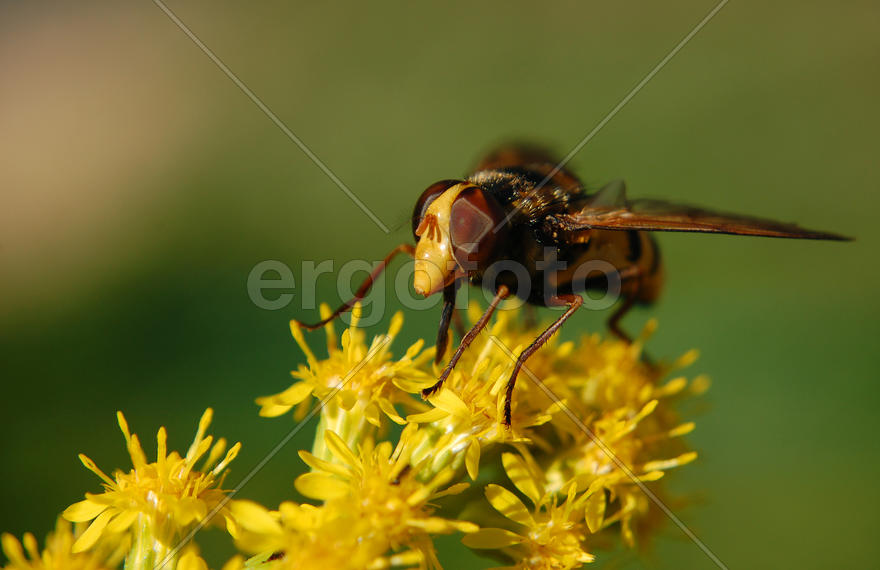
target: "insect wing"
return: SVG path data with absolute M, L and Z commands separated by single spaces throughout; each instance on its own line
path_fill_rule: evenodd
M 562 216 L 560 220 L 566 230 L 573 231 L 593 229 L 608 230 L 621 230 L 689 232 L 711 233 L 786 238 L 848 241 L 852 238 L 832 233 L 806 229 L 796 225 L 762 218 L 719 212 L 693 206 L 671 203 L 659 200 L 644 199 L 631 201 L 622 206 L 604 206 L 605 200 L 593 201 L 581 210 Z
M 623 209 L 627 208 L 626 187 L 623 180 L 618 179 L 607 184 L 590 197 L 589 204 L 589 208 L 598 210 Z

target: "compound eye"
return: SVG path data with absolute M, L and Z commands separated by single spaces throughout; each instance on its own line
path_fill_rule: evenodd
M 418 238 L 416 235 L 416 231 L 420 224 L 428 208 L 432 202 L 444 192 L 456 184 L 460 183 L 460 181 L 454 180 L 443 180 L 429 186 L 421 195 L 416 204 L 413 212 L 412 221 L 412 229 L 414 237 Z
M 461 192 L 452 204 L 450 216 L 450 232 L 453 254 L 459 264 L 466 269 L 472 269 L 474 264 L 481 264 L 488 260 L 500 236 L 499 231 L 507 227 L 502 224 L 504 217 L 503 211 L 495 199 L 480 188 L 472 187 Z

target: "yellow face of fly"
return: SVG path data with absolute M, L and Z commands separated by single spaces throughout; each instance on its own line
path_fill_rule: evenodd
M 414 255 L 415 263 L 413 282 L 416 293 L 427 296 L 440 291 L 454 280 L 457 266 L 453 253 L 449 232 L 452 203 L 462 190 L 469 186 L 465 184 L 456 184 L 445 191 L 429 205 L 416 231 L 418 239 Z

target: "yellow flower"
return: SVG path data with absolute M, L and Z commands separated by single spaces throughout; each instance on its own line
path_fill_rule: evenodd
M 548 488 L 559 491 L 571 481 L 575 482 L 579 491 L 585 489 L 608 489 L 608 517 L 603 527 L 620 522 L 623 539 L 630 547 L 636 543 L 632 525 L 640 518 L 646 518 L 655 507 L 638 484 L 652 482 L 661 478 L 666 470 L 684 465 L 696 459 L 697 453 L 686 448 L 679 438 L 693 430 L 693 422 L 681 423 L 667 400 L 684 393 L 689 384 L 685 378 L 677 378 L 658 386 L 659 375 L 639 373 L 620 365 L 604 369 L 602 374 L 574 380 L 571 385 L 582 394 L 579 401 L 583 408 L 582 413 L 592 421 L 583 422 L 589 430 L 570 430 L 570 436 L 554 442 L 557 447 L 552 454 L 537 452 Z M 705 385 L 705 378 L 698 378 L 692 385 L 694 391 L 701 391 Z M 559 424 L 573 424 L 568 419 L 562 419 Z
M 666 368 L 646 364 L 640 350 L 655 325 L 651 322 L 633 345 L 589 334 L 574 342 L 552 339 L 527 362 L 514 391 L 511 427 L 504 424 L 505 388 L 517 356 L 541 331 L 517 323 L 515 311 L 500 311 L 486 333 L 474 341 L 442 388 L 425 403 L 416 393 L 433 382 L 440 371 L 431 362 L 434 351 L 418 341 L 395 359 L 389 346 L 404 324 L 400 312 L 393 317 L 388 332 L 369 340 L 357 326 L 361 307 L 355 306 L 351 324 L 338 339 L 332 325 L 325 326 L 328 356 L 320 360 L 309 348 L 299 327 L 292 323 L 291 332 L 308 360 L 292 374 L 296 382 L 283 392 L 257 399 L 262 416 L 278 416 L 292 411 L 296 419 L 321 411 L 312 452 L 299 451 L 311 471 L 295 479 L 296 490 L 318 504 L 281 503 L 275 512 L 247 500 L 230 501 L 222 486 L 227 466 L 240 449 L 205 435 L 213 414 L 209 408 L 203 415 L 194 441 L 185 456 L 167 450 L 165 428 L 159 429 L 157 459 L 149 463 L 136 435 L 131 434 L 123 415 L 117 415 L 134 468 L 107 475 L 83 454 L 80 461 L 103 480 L 104 491 L 70 506 L 62 515 L 69 521 L 88 523 L 83 533 L 73 535 L 67 522 L 41 556 L 31 535 L 21 543 L 6 534 L 2 543 L 13 568 L 71 567 L 100 570 L 113 560 L 106 552 L 128 550 L 126 569 L 153 568 L 165 562 L 180 570 L 207 570 L 195 544 L 176 549 L 186 534 L 211 521 L 224 524 L 241 551 L 258 555 L 246 562 L 234 557 L 224 568 L 329 569 L 439 568 L 433 537 L 463 531 L 468 547 L 495 550 L 518 568 L 555 569 L 576 568 L 594 560 L 593 550 L 618 531 L 628 545 L 663 518 L 653 501 L 663 493 L 658 481 L 666 471 L 697 458 L 681 439 L 695 424 L 681 421 L 674 403 L 679 397 L 705 389 L 705 378 L 663 380 L 669 371 L 691 363 L 696 353 L 689 353 Z M 468 500 L 469 494 L 448 501 L 439 499 L 465 490 L 464 474 L 483 485 L 488 502 Z M 404 426 L 396 444 L 386 440 L 391 420 Z M 476 523 L 495 518 L 500 528 L 480 528 Z M 498 485 L 499 459 L 509 480 Z
M 313 397 L 324 403 L 321 412 L 321 424 L 316 441 L 316 453 L 322 457 L 327 457 L 321 434 L 325 428 L 334 431 L 352 446 L 384 425 L 383 418 L 387 417 L 400 425 L 406 423 L 394 406 L 399 404 L 410 410 L 423 410 L 427 407 L 420 401 L 409 396 L 404 390 L 412 392 L 429 383 L 432 378 L 422 369 L 432 356 L 432 351 L 422 351 L 424 342 L 420 340 L 409 347 L 400 359 L 394 360 L 389 347 L 403 325 L 403 316 L 400 311 L 393 317 L 387 334 L 374 337 L 370 345 L 366 344 L 364 331 L 357 328 L 361 312 L 360 304 L 354 306 L 350 325 L 341 336 L 341 348 L 338 344 L 332 322 L 325 325 L 328 355 L 326 359 L 318 359 L 307 344 L 300 327 L 295 321 L 291 321 L 291 333 L 307 359 L 307 364 L 299 367 L 291 376 L 299 380 L 281 393 L 256 399 L 263 417 L 281 416 L 296 407 L 295 418 L 300 420 L 307 413 Z M 321 314 L 325 316 L 331 312 L 326 305 L 321 307 Z
M 547 492 L 541 483 L 542 476 L 535 474 L 535 465 L 529 465 L 523 458 L 507 452 L 502 457 L 507 474 L 518 490 L 530 500 L 533 506 L 530 510 L 513 492 L 499 485 L 489 483 L 485 490 L 486 497 L 494 508 L 513 523 L 517 531 L 498 528 L 485 528 L 464 537 L 463 542 L 472 548 L 499 550 L 515 562 L 514 568 L 557 570 L 581 567 L 585 563 L 592 562 L 595 557 L 585 549 L 585 539 L 590 530 L 587 523 L 591 515 L 585 515 L 586 506 L 596 494 L 592 492 L 576 495 L 576 485 L 568 485 L 564 499 L 560 504 L 556 494 Z
M 432 450 L 434 470 L 438 471 L 450 466 L 456 469 L 463 459 L 472 480 L 477 477 L 480 455 L 489 447 L 498 443 L 532 443 L 537 434 L 533 428 L 547 423 L 559 412 L 564 402 L 555 402 L 545 396 L 523 398 L 518 389 L 532 382 L 521 373 L 514 399 L 512 424 L 508 427 L 504 425 L 504 410 L 505 389 L 514 364 L 506 348 L 524 347 L 538 335 L 535 331 L 520 329 L 510 323 L 510 311 L 500 311 L 488 334 L 473 342 L 441 389 L 429 399 L 433 407 L 428 411 L 409 415 L 406 421 L 423 425 L 424 431 L 436 433 Z M 530 371 L 533 362 L 542 368 L 541 363 L 551 362 L 560 356 L 552 340 L 529 361 Z M 480 318 L 473 305 L 471 319 Z
M 213 417 L 210 407 L 203 414 L 195 437 L 185 456 L 167 450 L 167 435 L 164 426 L 157 433 L 158 448 L 156 462 L 148 462 L 137 435 L 131 433 L 122 412 L 117 413 L 118 423 L 124 436 L 133 467 L 128 473 L 116 469 L 110 478 L 86 455 L 79 455 L 83 464 L 102 479 L 105 491 L 100 494 L 86 494 L 86 499 L 68 507 L 62 515 L 71 522 L 92 522 L 73 545 L 73 552 L 82 552 L 92 547 L 102 537 L 115 541 L 131 536 L 134 540 L 127 566 L 145 567 L 152 563 L 161 563 L 165 557 L 172 554 L 177 541 L 197 523 L 206 522 L 209 515 L 215 515 L 212 521 L 226 521 L 229 526 L 234 524 L 227 506 L 222 506 L 226 493 L 221 487 L 227 465 L 234 459 L 240 448 L 239 442 L 226 452 L 226 442 L 222 438 L 213 444 L 213 437 L 204 435 Z M 206 454 L 204 461 L 197 470 L 195 465 Z
M 397 403 L 413 404 L 395 385 L 425 384 L 429 376 L 420 368 L 433 354 L 421 351 L 424 341 L 420 340 L 409 347 L 401 359 L 394 361 L 389 346 L 404 324 L 401 311 L 393 316 L 387 335 L 376 336 L 368 347 L 364 331 L 357 328 L 361 312 L 360 304 L 353 308 L 351 323 L 341 336 L 341 348 L 338 344 L 332 322 L 324 326 L 327 340 L 328 358 L 321 360 L 311 351 L 296 321 L 291 321 L 291 334 L 306 356 L 308 362 L 290 374 L 300 380 L 279 394 L 258 398 L 257 402 L 261 407 L 260 416 L 275 417 L 286 413 L 312 396 L 321 400 L 329 395 L 347 410 L 359 401 L 366 403 L 364 410 L 367 420 L 378 428 L 380 424 L 380 410 L 399 423 L 404 423 L 392 406 Z M 325 304 L 321 309 L 321 315 L 329 315 L 329 308 Z
M 503 425 L 504 390 L 517 354 L 535 339 L 539 331 L 515 323 L 514 312 L 500 312 L 486 334 L 472 343 L 443 388 L 430 398 L 431 409 L 420 408 L 416 392 L 438 376 L 418 342 L 401 361 L 393 361 L 384 346 L 401 328 L 396 316 L 388 334 L 375 338 L 369 348 L 361 331 L 350 327 L 339 351 L 332 329 L 328 330 L 329 359 L 318 361 L 309 351 L 295 327 L 294 333 L 310 362 L 299 371 L 300 382 L 287 391 L 297 397 L 286 401 L 262 399 L 265 411 L 287 412 L 313 395 L 330 399 L 322 412 L 313 453 L 300 452 L 313 471 L 298 478 L 295 485 L 303 495 L 324 502 L 319 506 L 285 503 L 271 516 L 274 528 L 238 541 L 252 550 L 279 556 L 270 561 L 289 568 L 314 566 L 309 560 L 328 560 L 326 567 L 389 567 L 394 564 L 438 565 L 430 537 L 455 530 L 474 531 L 476 526 L 439 515 L 431 500 L 459 489 L 459 484 L 443 490 L 466 473 L 477 479 L 481 457 L 492 459 L 495 444 L 513 445 L 521 455 L 503 454 L 503 463 L 514 486 L 532 502 L 529 509 L 512 492 L 494 484 L 486 488 L 491 504 L 509 518 L 514 529 L 485 529 L 465 538 L 467 545 L 499 548 L 522 568 L 575 568 L 594 559 L 586 547 L 588 537 L 619 525 L 626 544 L 634 544 L 634 528 L 656 523 L 656 509 L 640 484 L 659 479 L 665 470 L 691 462 L 697 455 L 683 446 L 679 438 L 693 429 L 693 423 L 679 421 L 671 400 L 685 393 L 688 382 L 682 377 L 660 384 L 668 370 L 688 364 L 696 355 L 690 352 L 666 369 L 644 363 L 641 348 L 655 325 L 650 322 L 641 338 L 632 344 L 590 336 L 560 344 L 552 339 L 530 359 L 514 393 L 512 427 Z M 395 449 L 387 440 L 375 444 L 381 413 L 400 423 L 395 406 L 414 410 Z M 332 395 L 332 389 L 362 373 L 348 396 Z M 361 362 L 362 372 L 350 373 Z M 375 359 L 365 358 L 374 349 Z M 693 386 L 706 384 L 701 378 Z
M 127 545 L 123 544 L 121 549 L 111 552 L 106 548 L 99 549 L 88 552 L 75 552 L 73 546 L 76 538 L 71 529 L 71 524 L 60 516 L 56 522 L 56 530 L 48 535 L 44 550 L 40 552 L 34 535 L 30 533 L 25 534 L 21 543 L 9 533 L 2 534 L 2 549 L 9 561 L 3 568 L 7 570 L 102 570 L 114 567 L 123 559 Z
M 380 540 L 371 530 L 369 521 L 336 506 L 299 504 L 284 501 L 276 512 L 266 514 L 277 519 L 277 532 L 262 533 L 244 533 L 237 542 L 240 549 L 264 552 L 247 562 L 245 567 L 300 570 L 351 570 L 424 567 L 428 565 L 424 552 L 403 547 L 395 552 L 389 552 L 391 545 L 386 541 Z
M 403 431 L 396 447 L 386 440 L 376 445 L 369 439 L 355 453 L 333 432 L 325 432 L 326 444 L 335 458 L 335 463 L 324 461 L 303 450 L 299 455 L 314 471 L 300 476 L 296 481 L 296 488 L 305 496 L 323 501 L 329 506 L 357 510 L 359 518 L 369 522 L 371 534 L 395 545 L 417 546 L 431 534 L 447 534 L 455 531 L 470 532 L 478 528 L 474 524 L 432 516 L 435 509 L 431 502 L 438 498 L 463 491 L 469 485 L 462 483 L 446 487 L 456 475 L 451 469 L 436 473 L 421 468 L 432 459 L 430 454 L 415 456 L 420 450 L 426 451 L 424 434 L 414 425 L 408 425 Z
M 640 485 L 660 479 L 666 470 L 692 462 L 698 455 L 684 446 L 679 437 L 693 430 L 693 422 L 680 422 L 671 401 L 687 392 L 688 381 L 682 377 L 660 384 L 667 372 L 690 364 L 697 356 L 693 350 L 665 368 L 644 363 L 641 348 L 656 326 L 652 320 L 637 341 L 631 344 L 590 335 L 575 342 L 554 343 L 553 339 L 527 362 L 528 370 L 520 374 L 513 400 L 513 433 L 508 440 L 520 451 L 533 479 L 531 495 L 523 489 L 525 479 L 511 473 L 508 453 L 504 457 L 509 476 L 538 510 L 530 518 L 516 521 L 539 524 L 515 540 L 508 531 L 488 530 L 466 537 L 467 543 L 513 540 L 508 545 L 526 567 L 540 567 L 539 559 L 549 563 L 553 557 L 569 561 L 559 567 L 576 567 L 588 557 L 578 544 L 586 532 L 599 532 L 618 523 L 625 543 L 635 545 L 634 527 L 660 523 L 659 510 Z M 490 393 L 499 395 L 508 377 L 502 366 L 531 342 L 538 332 L 511 322 L 508 314 L 500 312 L 491 330 L 491 335 L 469 360 L 463 357 L 449 385 L 450 393 L 441 392 L 431 400 L 436 409 L 407 418 L 411 421 L 430 422 L 425 429 L 450 424 L 441 430 L 452 447 L 476 432 L 473 427 L 493 415 L 469 404 L 469 378 L 498 365 L 500 374 L 485 374 L 478 386 L 492 385 Z M 690 385 L 692 394 L 704 391 L 708 381 L 700 376 Z M 566 545 L 570 555 L 548 551 L 544 539 L 555 545 Z M 541 534 L 545 522 L 553 532 L 563 532 L 565 536 L 550 538 Z M 479 439 L 482 450 L 494 437 L 486 428 Z M 492 499 L 497 509 L 502 493 L 497 488 Z M 569 492 L 574 494 L 557 506 L 557 497 L 565 498 Z M 469 459 L 468 472 L 476 472 Z M 558 517 L 575 517 L 564 523 Z M 450 417 L 460 418 L 452 425 Z M 656 487 L 651 493 L 662 494 Z
M 296 478 L 296 488 L 303 495 L 323 502 L 318 506 L 283 502 L 277 513 L 265 513 L 277 521 L 276 525 L 267 525 L 262 532 L 244 532 L 237 543 L 246 550 L 269 552 L 271 561 L 283 568 L 343 568 L 439 567 L 431 539 L 431 535 L 476 531 L 476 524 L 436 516 L 434 500 L 463 491 L 468 484 L 447 485 L 455 475 L 451 470 L 434 476 L 422 468 L 430 459 L 426 454 L 419 457 L 413 454 L 425 449 L 425 437 L 414 424 L 404 429 L 396 447 L 386 440 L 374 446 L 372 439 L 366 439 L 356 452 L 332 431 L 324 432 L 326 445 L 335 461 L 326 461 L 302 450 L 300 455 L 313 471 Z

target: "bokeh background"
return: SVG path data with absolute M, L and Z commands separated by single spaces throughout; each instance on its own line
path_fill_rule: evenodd
M 60 510 L 100 484 L 75 458 L 84 451 L 105 468 L 129 467 L 113 413 L 123 410 L 152 453 L 156 428 L 167 425 L 174 445 L 185 448 L 206 405 L 216 408 L 215 433 L 245 444 L 230 480 L 240 477 L 291 429 L 291 418 L 260 419 L 253 399 L 282 389 L 302 356 L 289 336 L 288 319 L 315 315 L 291 305 L 275 312 L 256 308 L 246 293 L 246 276 L 257 262 L 275 258 L 297 269 L 302 260 L 378 259 L 408 235 L 410 205 L 429 182 L 461 175 L 489 146 L 510 138 L 535 140 L 567 153 L 716 3 L 703 0 L 664 2 L 446 3 L 434 6 L 388 3 L 169 2 L 170 8 L 396 232 L 386 236 L 151 2 L 0 2 L 0 348 L 2 352 L 0 530 L 45 535 Z M 695 346 L 703 355 L 689 372 L 709 374 L 714 382 L 691 442 L 702 458 L 669 478 L 674 488 L 694 499 L 679 515 L 731 567 L 874 567 L 878 556 L 878 353 L 878 173 L 880 5 L 870 1 L 828 2 L 733 0 L 575 157 L 570 166 L 593 186 L 623 176 L 633 196 L 663 197 L 785 219 L 858 237 L 848 244 L 676 235 L 660 236 L 668 272 L 667 290 L 658 306 L 633 313 L 625 323 L 633 331 L 652 315 L 661 321 L 649 351 L 671 358 Z M 618 552 L 604 558 L 614 567 L 709 568 L 711 562 L 671 524 L 648 554 Z M 305 432 L 253 479 L 242 494 L 272 506 L 291 495 L 293 477 L 303 468 L 294 452 L 312 436 Z M 434 335 L 437 311 L 408 311 L 403 346 L 416 337 Z M 488 565 L 449 539 L 442 545 L 448 567 L 479 568 Z M 606 315 L 584 312 L 563 333 L 568 337 L 600 328 Z M 206 532 L 202 542 L 216 564 L 229 553 L 218 533 Z M 317 297 L 337 301 L 333 275 L 323 276 Z M 397 302 L 388 295 L 386 318 L 373 329 L 383 330 Z

